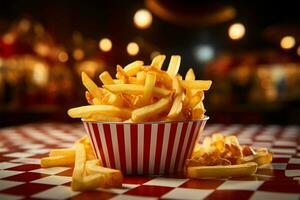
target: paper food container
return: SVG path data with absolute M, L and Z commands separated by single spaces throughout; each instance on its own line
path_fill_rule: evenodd
M 123 174 L 132 175 L 158 175 L 177 174 L 183 171 L 184 164 L 186 159 L 191 157 L 192 152 L 196 143 L 199 142 L 199 138 L 208 118 L 206 117 L 200 120 L 165 122 L 125 123 L 121 122 L 111 123 L 113 122 L 94 122 L 82 120 L 86 131 L 88 134 L 94 150 L 97 157 L 102 160 L 104 167 L 119 169 L 121 170 Z

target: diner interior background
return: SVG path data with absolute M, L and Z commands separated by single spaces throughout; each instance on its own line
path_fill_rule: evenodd
M 213 79 L 212 89 L 205 95 L 205 105 L 211 123 L 299 124 L 300 116 L 300 1 L 176 1 L 166 0 L 124 1 L 120 0 L 106 1 L 61 1 L 57 0 L 47 1 L 21 0 L 16 1 L 2 0 L 0 6 L 0 126 L 4 126 L 39 121 L 53 121 L 70 122 L 79 121 L 68 118 L 66 112 L 69 107 L 87 104 L 84 98 L 84 89 L 80 80 L 80 71 L 85 71 L 100 85 L 98 76 L 104 69 L 114 74 L 116 64 L 124 65 L 139 58 L 149 64 L 152 57 L 160 53 L 168 55 L 168 60 L 172 54 L 182 55 L 180 73 L 184 74 L 189 67 L 193 67 L 199 79 Z

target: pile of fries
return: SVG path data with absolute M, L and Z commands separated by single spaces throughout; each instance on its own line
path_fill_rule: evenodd
M 246 145 L 242 146 L 240 145 L 236 136 L 226 136 L 226 137 L 221 134 L 213 134 L 212 137 L 205 137 L 202 144 L 197 144 L 192 155 L 192 158 L 186 160 L 186 173 L 189 178 L 219 178 L 226 177 L 245 176 L 254 174 L 256 171 L 258 166 L 272 162 L 272 154 L 265 148 L 258 148 L 255 150 L 249 146 Z
M 82 72 L 82 81 L 87 90 L 86 93 L 86 99 L 90 105 L 70 109 L 67 114 L 74 118 L 82 118 L 89 121 L 128 122 L 163 121 L 174 121 L 181 120 L 200 119 L 204 118 L 205 109 L 203 103 L 204 95 L 204 91 L 209 89 L 212 82 L 208 80 L 195 80 L 195 75 L 192 68 L 190 68 L 183 79 L 178 73 L 180 65 L 181 57 L 177 55 L 173 55 L 170 60 L 167 70 L 165 71 L 161 69 L 166 57 L 165 55 L 157 55 L 149 66 L 145 65 L 143 61 L 137 60 L 127 65 L 123 68 L 118 64 L 116 70 L 117 71 L 115 80 L 107 71 L 100 74 L 99 78 L 103 84 L 100 88 L 86 73 Z
M 96 159 L 93 151 L 89 141 L 87 137 L 83 137 L 83 138 L 76 142 L 75 143 L 73 148 L 67 149 L 54 149 L 50 151 L 49 156 L 41 159 L 41 167 L 45 168 L 49 167 L 62 166 L 69 166 L 73 167 L 72 181 L 71 186 L 72 190 L 77 191 L 93 190 L 99 187 L 105 188 L 116 187 L 122 187 L 123 177 L 121 171 L 114 169 L 106 168 L 101 166 L 102 164 L 100 160 Z

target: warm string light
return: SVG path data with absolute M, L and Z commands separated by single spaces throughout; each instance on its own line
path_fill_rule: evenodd
M 280 44 L 280 46 L 284 49 L 290 49 L 294 47 L 296 43 L 295 38 L 292 36 L 285 36 L 281 39 Z
M 134 16 L 133 20 L 136 27 L 140 29 L 146 29 L 150 27 L 152 23 L 152 15 L 148 10 L 144 9 L 141 9 L 137 11 Z
M 104 52 L 109 52 L 112 48 L 112 43 L 110 39 L 108 38 L 104 38 L 99 41 L 99 46 L 100 50 L 102 50 Z
M 133 42 L 130 42 L 127 46 L 127 53 L 132 56 L 133 56 L 137 55 L 139 51 L 139 47 L 137 43 Z
M 229 27 L 228 32 L 229 37 L 233 40 L 238 40 L 244 37 L 246 30 L 244 25 L 240 23 L 235 23 L 233 24 Z

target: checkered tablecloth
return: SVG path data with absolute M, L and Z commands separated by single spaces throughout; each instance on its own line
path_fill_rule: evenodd
M 262 199 L 266 200 L 271 199 L 300 199 L 300 126 L 290 126 L 282 127 L 273 125 L 269 126 L 252 125 L 244 126 L 237 124 L 227 126 L 219 124 L 207 125 L 203 136 L 216 132 L 220 132 L 226 135 L 235 133 L 242 144 L 247 144 L 257 147 L 269 147 L 274 154 L 274 159 L 272 165 L 265 165 L 260 168 L 255 176 L 215 180 L 190 180 L 183 177 L 124 177 L 123 188 L 103 189 L 99 189 L 89 192 L 73 192 L 70 188 L 72 169 L 67 167 L 58 167 L 41 169 L 39 165 L 39 159 L 47 155 L 50 149 L 55 148 L 64 148 L 72 146 L 74 141 L 85 134 L 81 124 L 72 125 L 68 124 L 44 123 L 46 124 L 32 124 L 23 126 L 6 128 L 0 129 L 0 199 L 91 199 L 160 199 L 250 199 L 254 200 L 258 199 Z

